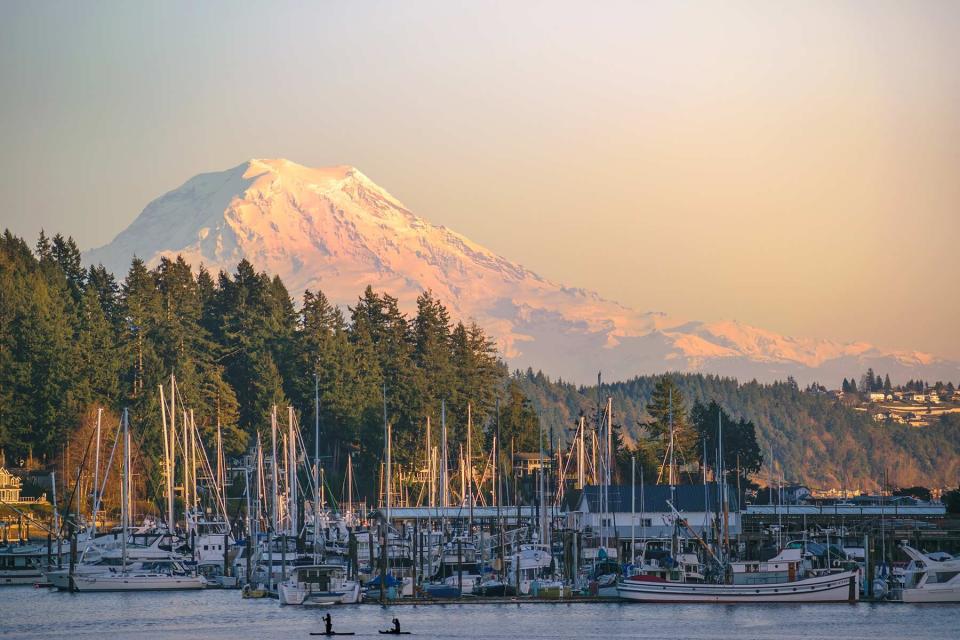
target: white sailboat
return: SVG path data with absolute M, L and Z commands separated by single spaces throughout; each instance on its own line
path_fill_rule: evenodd
M 177 590 L 200 589 L 206 587 L 206 580 L 201 576 L 187 573 L 179 562 L 167 560 L 145 561 L 131 566 L 128 562 L 128 547 L 131 458 L 128 413 L 125 408 L 122 419 L 123 437 L 123 461 L 121 519 L 122 526 L 121 545 L 121 565 L 114 570 L 104 573 L 77 575 L 72 576 L 73 590 L 80 592 Z

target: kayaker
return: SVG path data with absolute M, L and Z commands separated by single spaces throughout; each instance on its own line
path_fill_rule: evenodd
M 400 624 L 398 618 L 394 618 L 392 621 L 393 625 L 393 633 L 400 634 L 401 630 Z
M 325 628 L 326 634 L 331 635 L 332 633 L 332 619 L 330 613 L 327 613 L 323 619 L 325 623 Z

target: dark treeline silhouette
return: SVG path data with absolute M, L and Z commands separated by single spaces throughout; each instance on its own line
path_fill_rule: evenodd
M 599 397 L 611 396 L 617 413 L 615 421 L 624 426 L 625 437 L 638 442 L 641 449 L 657 441 L 658 431 L 649 427 L 657 418 L 656 389 L 668 377 L 678 390 L 683 407 L 674 406 L 674 420 L 689 422 L 697 407 L 716 402 L 734 422 L 743 419 L 754 426 L 762 460 L 756 474 L 763 482 L 771 475 L 771 451 L 774 480 L 806 483 L 813 487 L 879 488 L 885 478 L 900 486 L 920 485 L 938 487 L 955 486 L 960 470 L 960 413 L 934 419 L 929 427 L 920 428 L 876 423 L 868 412 L 858 411 L 830 395 L 805 392 L 792 380 L 765 384 L 755 381 L 740 383 L 736 379 L 703 374 L 675 373 L 657 376 L 639 376 L 630 380 L 597 386 L 580 386 L 550 378 L 543 373 L 530 370 L 516 373 L 516 379 L 547 422 L 569 424 L 582 412 L 589 412 Z M 648 459 L 648 464 L 659 464 L 660 445 Z M 691 449 L 698 436 L 692 430 L 684 447 Z

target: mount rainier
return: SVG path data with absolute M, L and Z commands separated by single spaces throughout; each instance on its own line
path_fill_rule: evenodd
M 192 266 L 231 272 L 243 257 L 260 270 L 279 275 L 296 299 L 305 289 L 322 290 L 333 303 L 351 306 L 367 285 L 397 297 L 404 309 L 411 310 L 419 293 L 429 288 L 450 309 L 453 319 L 474 320 L 493 336 L 511 367 L 532 367 L 566 380 L 587 383 L 600 371 L 610 380 L 666 371 L 698 371 L 766 381 L 794 376 L 801 384 L 816 380 L 834 388 L 844 376 L 857 375 L 869 367 L 895 378 L 960 379 L 960 364 L 919 352 L 882 350 L 869 344 L 787 337 L 737 322 L 682 321 L 661 313 L 638 312 L 589 291 L 554 283 L 451 230 L 420 218 L 354 167 L 346 166 L 313 169 L 285 160 L 256 159 L 224 171 L 200 174 L 150 203 L 136 219 L 108 245 L 84 253 L 87 264 L 101 263 L 122 279 L 134 255 L 154 266 L 163 256 L 183 255 Z

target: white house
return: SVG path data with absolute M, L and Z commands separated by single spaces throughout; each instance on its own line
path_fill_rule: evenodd
M 21 499 L 20 497 L 22 484 L 22 479 L 11 474 L 4 468 L 0 466 L 0 501 L 7 503 L 19 503 Z

